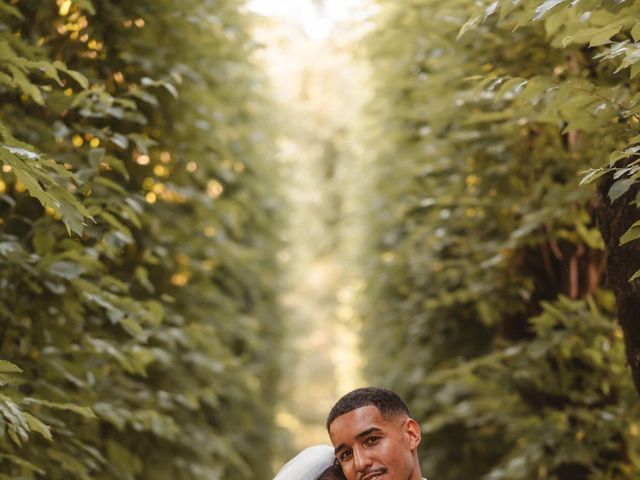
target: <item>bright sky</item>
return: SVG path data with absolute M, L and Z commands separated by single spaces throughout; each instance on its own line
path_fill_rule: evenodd
M 320 1 L 321 7 L 315 6 L 313 0 L 249 0 L 248 7 L 252 10 L 263 15 L 283 17 L 294 23 L 301 25 L 305 32 L 313 39 L 320 40 L 327 38 L 331 33 L 332 28 L 338 22 L 361 17 L 366 14 L 366 6 L 369 0 L 326 0 Z

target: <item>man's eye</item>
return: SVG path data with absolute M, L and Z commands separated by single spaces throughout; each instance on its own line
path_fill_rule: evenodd
M 379 441 L 380 437 L 376 436 L 371 436 L 366 438 L 364 443 L 369 446 L 374 445 Z
M 350 449 L 349 450 L 345 450 L 339 454 L 339 459 L 342 462 L 348 460 L 348 459 L 351 455 L 351 451 Z

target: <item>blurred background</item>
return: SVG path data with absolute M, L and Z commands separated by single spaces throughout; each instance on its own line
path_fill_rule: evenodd
M 329 409 L 341 395 L 363 384 L 393 388 L 406 400 L 423 431 L 420 455 L 424 476 L 446 480 L 601 480 L 638 478 L 640 470 L 640 287 L 640 87 L 640 3 L 633 0 L 341 0 L 138 0 L 0 0 L 0 479 L 103 480 L 267 480 L 302 447 L 329 442 L 324 423 Z
M 283 450 L 280 464 L 303 447 L 318 443 L 328 443 L 325 422 L 327 413 L 338 397 L 362 384 L 362 361 L 357 342 L 360 326 L 354 310 L 359 278 L 353 270 L 353 251 L 357 246 L 360 225 L 353 221 L 357 213 L 357 176 L 363 150 L 358 135 L 361 127 L 358 120 L 369 93 L 366 88 L 366 64 L 355 56 L 353 46 L 357 19 L 365 13 L 362 2 L 256 2 L 248 4 L 260 17 L 255 37 L 263 47 L 258 53 L 260 63 L 269 74 L 276 105 L 274 121 L 278 123 L 277 148 L 285 185 L 283 190 L 289 207 L 285 228 L 286 246 L 277 254 L 284 276 L 283 305 L 287 336 L 283 350 L 282 400 L 276 415 L 277 424 L 291 434 L 289 449 Z

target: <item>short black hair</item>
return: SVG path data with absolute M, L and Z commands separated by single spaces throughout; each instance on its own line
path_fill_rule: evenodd
M 338 400 L 331 410 L 327 418 L 326 427 L 328 431 L 331 424 L 337 417 L 359 408 L 371 405 L 377 407 L 383 417 L 387 419 L 396 415 L 404 414 L 411 418 L 411 414 L 407 405 L 398 394 L 388 389 L 376 387 L 363 387 L 352 391 L 346 394 Z

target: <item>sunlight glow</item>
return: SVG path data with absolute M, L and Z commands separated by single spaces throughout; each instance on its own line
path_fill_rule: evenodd
M 247 7 L 256 13 L 267 16 L 272 16 L 284 18 L 292 23 L 300 25 L 307 35 L 314 40 L 324 40 L 330 36 L 335 25 L 349 20 L 362 18 L 366 13 L 367 0 L 325 0 L 321 2 L 314 2 L 310 0 L 249 0 Z

